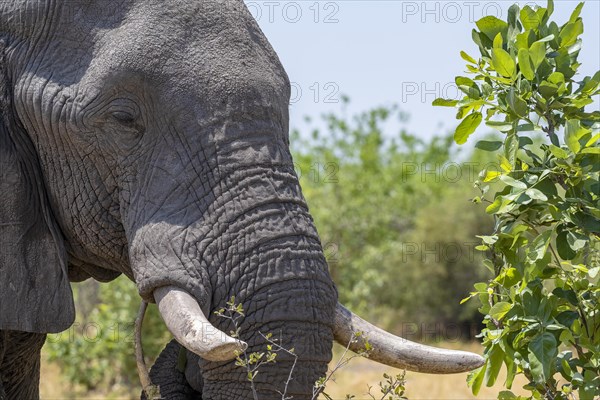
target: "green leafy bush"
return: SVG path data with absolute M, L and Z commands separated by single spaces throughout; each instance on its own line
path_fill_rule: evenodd
M 482 384 L 493 385 L 503 364 L 509 373 L 505 385 L 510 390 L 515 374 L 524 374 L 529 381 L 525 388 L 531 392 L 531 398 L 572 399 L 577 392 L 580 399 L 591 399 L 600 394 L 600 263 L 599 246 L 600 226 L 599 141 L 600 111 L 586 112 L 585 108 L 599 92 L 600 72 L 576 81 L 583 23 L 579 15 L 584 3 L 578 5 L 567 22 L 561 26 L 551 20 L 553 2 L 549 0 L 547 8 L 510 6 L 507 22 L 489 16 L 477 21 L 472 36 L 482 55 L 478 60 L 461 51 L 472 78 L 456 76 L 456 83 L 465 96 L 460 101 L 437 99 L 433 105 L 458 107 L 457 119 L 462 119 L 453 137 L 457 143 L 464 143 L 482 121 L 504 134 L 504 141 L 479 141 L 476 146 L 481 149 L 499 152 L 499 168 L 483 170 L 477 184 L 482 194 L 473 201 L 487 204 L 486 212 L 494 216 L 496 222 L 493 234 L 481 237 L 480 249 L 490 254 L 484 264 L 496 277 L 485 283 L 478 283 L 470 297 L 479 300 L 486 327 L 482 332 L 486 363 L 468 378 L 475 394 Z M 531 138 L 537 134 L 545 135 L 545 142 L 537 147 Z M 509 391 L 503 391 L 498 398 L 517 398 Z M 489 194 L 491 181 L 500 189 L 493 195 Z
M 78 385 L 80 389 L 110 391 L 119 386 L 123 389 L 139 388 L 139 380 L 134 352 L 134 323 L 141 300 L 133 283 L 122 275 L 114 281 L 106 284 L 90 281 L 73 285 L 77 311 L 77 319 L 74 325 L 66 331 L 59 334 L 49 335 L 45 348 L 50 361 L 56 362 L 60 366 L 62 374 L 70 384 Z M 150 366 L 169 340 L 170 336 L 155 306 L 150 306 L 146 315 L 143 327 L 143 339 L 144 351 Z

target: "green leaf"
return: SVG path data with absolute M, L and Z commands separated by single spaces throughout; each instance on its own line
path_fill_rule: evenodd
M 553 14 L 554 10 L 554 4 L 553 0 L 548 0 L 547 3 L 547 18 L 548 18 Z
M 561 47 L 568 47 L 574 44 L 577 40 L 578 36 L 582 34 L 584 29 L 582 20 L 579 19 L 574 22 L 570 22 L 565 25 L 560 32 L 559 36 L 560 38 L 560 43 Z
M 564 74 L 563 74 L 560 72 L 554 72 L 548 76 L 547 80 L 552 83 L 556 85 L 561 85 L 559 84 L 565 83 L 565 79 Z
M 517 116 L 521 117 L 525 117 L 528 115 L 529 111 L 527 104 L 521 97 L 519 97 L 515 89 L 511 87 L 507 96 L 507 100 L 510 108 Z
M 465 61 L 475 64 L 477 64 L 477 61 L 466 53 L 467 52 L 462 51 L 461 50 L 460 55 Z
M 487 38 L 485 34 L 480 32 L 475 29 L 474 28 L 471 32 L 472 40 L 477 44 L 479 49 L 482 56 L 489 57 L 489 54 L 487 48 L 489 47 L 487 43 L 491 43 L 491 40 Z
M 478 86 L 474 81 L 466 77 L 458 76 L 455 78 L 455 82 L 460 90 L 464 93 L 470 98 L 476 100 L 480 98 L 481 93 Z
M 467 106 L 463 106 L 459 107 L 459 108 L 456 115 L 456 119 L 462 119 L 473 109 L 472 105 L 465 105 Z
M 533 10 L 530 6 L 526 5 L 521 9 L 520 14 L 520 19 L 524 29 L 536 29 L 539 25 L 541 21 L 538 15 L 535 10 Z
M 576 293 L 572 290 L 566 290 L 562 288 L 556 288 L 551 292 L 557 297 L 568 300 L 571 304 L 577 306 L 578 302 Z M 574 315 L 577 316 L 579 315 L 577 313 L 573 314 L 568 314 L 573 312 L 569 311 L 566 314 L 562 313 L 557 315 L 556 318 L 558 322 L 567 327 L 570 328 L 571 325 L 573 321 L 569 319 Z
M 545 99 L 549 99 L 555 95 L 558 91 L 558 86 L 552 83 L 545 81 L 544 81 L 539 85 L 538 89 L 539 91 Z
M 483 366 L 469 373 L 467 379 L 468 386 L 470 386 L 473 394 L 475 396 L 479 393 L 485 374 L 487 367 L 487 361 Z
M 502 156 L 500 156 L 500 168 L 506 172 L 511 172 L 513 168 L 512 169 L 512 164 L 506 157 Z
M 556 338 L 551 334 L 547 332 L 537 336 L 529 343 L 528 350 L 529 350 L 528 359 L 533 377 L 536 383 L 544 383 L 549 377 L 550 379 L 553 370 L 554 360 L 558 352 Z
M 589 94 L 595 91 L 600 83 L 600 71 L 598 71 L 593 78 L 588 77 L 584 78 L 582 87 L 581 88 L 581 92 L 587 94 Z
M 532 199 L 536 200 L 547 201 L 548 199 L 546 195 L 539 190 L 534 188 L 530 188 L 525 191 L 526 192 L 524 193 Z
M 580 152 L 583 154 L 589 154 L 600 155 L 600 147 L 587 147 L 589 148 L 585 148 Z
M 520 71 L 526 79 L 531 80 L 535 79 L 535 74 L 528 50 L 524 48 L 520 48 L 518 52 L 518 63 Z
M 487 359 L 488 367 L 486 371 L 484 379 L 486 383 L 486 386 L 490 387 L 494 385 L 503 363 L 505 353 L 499 345 L 494 345 L 491 349 L 487 354 Z
M 506 288 L 509 288 L 514 285 L 518 283 L 522 278 L 521 274 L 519 272 L 516 268 L 511 267 L 502 271 L 494 280 L 499 283 Z
M 590 132 L 590 130 L 586 128 L 581 126 L 580 120 L 575 119 L 567 120 L 565 127 L 565 141 L 567 145 L 574 153 L 578 153 L 580 151 L 581 147 L 579 140 L 581 137 Z
M 454 107 L 458 104 L 458 100 L 445 99 L 441 98 L 438 98 L 434 100 L 432 104 L 434 106 L 453 107 Z
M 598 134 L 597 134 L 592 137 L 586 142 L 585 147 L 588 147 L 593 145 L 597 142 L 600 141 L 600 133 Z
M 485 176 L 483 180 L 483 182 L 488 182 L 492 181 L 496 179 L 502 175 L 502 173 L 498 171 L 487 171 Z
M 503 121 L 486 121 L 486 125 L 502 132 L 506 132 L 512 129 L 513 127 L 512 123 Z
M 501 391 L 498 395 L 498 400 L 520 400 L 520 398 L 516 396 L 513 392 L 509 391 Z
M 566 236 L 567 242 L 569 246 L 572 250 L 577 251 L 583 249 L 585 246 L 589 241 L 588 237 L 585 235 L 575 232 L 569 231 Z
M 492 48 L 492 63 L 495 69 L 500 75 L 508 78 L 512 77 L 515 71 L 515 63 L 513 59 L 510 54 L 501 48 Z
M 568 158 L 569 154 L 566 150 L 551 144 L 550 143 L 549 148 L 550 152 L 556 157 L 561 159 L 565 159 Z
M 576 21 L 578 19 L 582 9 L 584 5 L 584 2 L 580 2 L 572 13 L 570 17 L 569 22 L 572 23 Z
M 592 214 L 579 211 L 572 215 L 571 216 L 572 221 L 577 225 L 588 231 L 593 232 L 600 232 L 600 220 L 592 215 Z
M 496 235 L 489 236 L 483 235 L 478 235 L 477 237 L 481 238 L 483 242 L 489 245 L 493 245 L 498 240 L 498 236 Z
M 552 41 L 555 37 L 554 33 L 544 37 L 536 41 L 541 42 L 548 42 Z
M 537 70 L 542 63 L 545 59 L 546 55 L 546 43 L 539 41 L 533 43 L 529 49 L 529 54 L 535 70 Z
M 463 119 L 463 120 L 456 129 L 454 136 L 454 139 L 457 144 L 464 144 L 469 136 L 473 133 L 480 124 L 482 120 L 482 114 L 479 112 L 474 112 L 469 115 Z
M 523 48 L 525 49 L 529 49 L 530 45 L 535 41 L 535 35 L 532 30 L 527 30 L 524 32 L 520 33 L 516 35 L 516 48 L 519 49 Z
M 491 141 L 481 140 L 476 143 L 475 148 L 485 151 L 491 152 L 496 151 L 502 147 L 502 142 L 500 141 Z
M 494 16 L 486 16 L 476 22 L 476 24 L 480 31 L 484 33 L 490 41 L 493 41 L 497 34 L 501 32 L 506 32 L 508 28 L 508 24 Z
M 530 145 L 534 143 L 532 139 L 526 136 L 522 136 L 518 137 L 518 144 L 519 148 L 523 148 L 528 145 Z
M 593 103 L 593 99 L 583 97 L 585 98 L 578 98 L 571 100 L 571 104 L 570 105 L 576 108 L 584 108 L 586 105 L 591 104 Z
M 501 181 L 508 185 L 522 190 L 527 189 L 527 185 L 524 183 L 520 181 L 518 181 L 511 177 L 507 175 L 502 175 L 500 178 Z
M 508 16 L 507 20 L 508 22 L 509 28 L 511 27 L 518 28 L 517 14 L 519 13 L 519 6 L 518 4 L 514 4 L 509 7 L 508 12 Z
M 502 319 L 511 309 L 512 308 L 512 304 L 507 302 L 499 302 L 495 304 L 494 304 L 490 310 L 489 315 L 493 318 L 498 321 Z
M 533 241 L 529 247 L 528 259 L 532 262 L 543 259 L 546 254 L 550 241 L 552 230 L 548 229 L 541 234 L 536 237 Z
M 503 46 L 503 41 L 502 34 L 500 33 L 498 33 L 494 39 L 493 43 L 493 47 L 496 48 L 502 48 Z
M 580 390 L 580 399 L 597 399 L 600 395 L 600 378 L 597 372 L 598 371 L 586 370 L 584 374 L 584 383 Z
M 504 199 L 502 196 L 497 196 L 494 200 L 490 205 L 486 207 L 486 210 L 485 210 L 487 214 L 494 214 L 500 211 L 503 207 L 504 206 L 508 205 L 509 201 Z

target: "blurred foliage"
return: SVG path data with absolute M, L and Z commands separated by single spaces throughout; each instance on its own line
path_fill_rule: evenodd
M 48 335 L 45 349 L 50 361 L 54 361 L 60 366 L 63 377 L 74 386 L 85 391 L 100 389 L 109 390 L 120 387 L 140 387 L 134 352 L 134 323 L 141 301 L 134 283 L 122 276 L 111 282 L 103 284 L 90 280 L 73 285 L 77 314 L 77 320 L 70 329 L 59 334 Z M 171 338 L 169 333 L 166 329 L 155 305 L 150 305 L 146 314 L 143 327 L 143 348 L 148 365 L 152 365 L 153 361 Z
M 509 390 L 516 375 L 523 374 L 529 381 L 525 388 L 532 393 L 529 399 L 591 399 L 600 396 L 600 174 L 600 111 L 586 112 L 585 106 L 593 103 L 593 96 L 600 94 L 600 70 L 593 76 L 575 80 L 584 27 L 580 13 L 584 3 L 577 5 L 566 23 L 561 26 L 550 20 L 554 7 L 553 1 L 549 0 L 546 8 L 512 5 L 506 22 L 489 16 L 477 21 L 472 37 L 479 46 L 481 57 L 478 61 L 461 51 L 461 56 L 468 62 L 467 69 L 475 78 L 457 77 L 456 81 L 465 95 L 461 101 L 438 99 L 433 104 L 459 107 L 457 118 L 462 120 L 454 136 L 457 143 L 464 143 L 482 120 L 505 135 L 503 141 L 480 141 L 476 147 L 498 153 L 500 168 L 483 170 L 477 184 L 482 191 L 476 202 L 489 202 L 485 212 L 495 217 L 495 227 L 490 235 L 482 236 L 480 249 L 490 254 L 484 265 L 495 275 L 493 280 L 476 284 L 472 297 L 478 300 L 486 325 L 482 332 L 486 363 L 470 375 L 469 383 L 476 395 L 484 381 L 489 386 L 494 384 L 503 365 L 507 368 L 506 386 Z M 547 141 L 537 147 L 529 137 L 536 132 L 546 133 Z M 504 391 L 498 396 L 502 399 L 517 399 L 511 391 Z M 489 190 L 488 182 L 497 181 L 500 186 L 495 193 Z
M 316 224 L 341 301 L 357 312 L 403 332 L 415 334 L 422 328 L 429 332 L 442 331 L 450 324 L 460 322 L 469 323 L 478 319 L 476 309 L 460 307 L 459 301 L 475 282 L 486 278 L 490 273 L 478 267 L 483 257 L 473 249 L 477 244 L 475 234 L 492 229 L 492 220 L 467 201 L 475 195 L 473 183 L 480 168 L 492 159 L 480 152 L 470 155 L 457 154 L 450 135 L 426 141 L 403 130 L 394 135 L 391 126 L 406 123 L 406 116 L 395 106 L 372 109 L 349 118 L 330 113 L 323 116 L 320 125 L 307 120 L 312 129 L 310 136 L 294 132 L 291 140 L 294 159 L 303 190 Z

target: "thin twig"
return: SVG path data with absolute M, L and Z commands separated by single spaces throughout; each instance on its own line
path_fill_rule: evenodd
M 142 300 L 135 323 L 135 352 L 136 362 L 142 388 L 148 400 L 158 400 L 162 399 L 159 387 L 152 384 L 148 369 L 145 362 L 142 343 L 142 327 L 148 303 Z
M 328 373 L 323 381 L 317 386 L 313 387 L 313 395 L 310 400 L 316 400 L 320 394 L 324 391 L 326 384 L 332 379 L 334 374 L 341 368 L 350 362 L 354 358 L 368 354 L 368 350 L 366 350 L 360 354 L 356 354 L 346 358 L 346 354 L 350 351 L 350 347 L 353 342 L 357 340 L 363 334 L 360 332 L 353 332 L 352 336 L 345 348 L 340 358 L 333 369 Z M 368 337 L 364 339 L 368 342 Z
M 282 351 L 294 357 L 294 361 L 288 375 L 288 379 L 286 380 L 283 393 L 279 392 L 282 396 L 282 400 L 288 400 L 294 397 L 286 397 L 289 385 L 292 380 L 292 376 L 298 360 L 298 356 L 293 352 L 285 348 L 268 337 L 261 332 L 258 333 L 268 342 L 272 345 L 276 347 L 275 353 Z M 282 343 L 282 337 L 280 331 L 280 337 L 279 342 Z

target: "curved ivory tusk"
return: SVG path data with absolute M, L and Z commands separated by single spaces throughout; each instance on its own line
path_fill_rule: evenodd
M 205 359 L 211 361 L 226 361 L 236 358 L 236 352 L 243 352 L 248 347 L 245 342 L 232 338 L 212 325 L 205 316 L 197 302 L 189 293 L 175 286 L 166 286 L 155 289 L 154 296 L 160 313 L 168 329 L 182 346 Z
M 357 316 L 342 305 L 338 303 L 335 316 L 334 339 L 346 347 L 350 342 L 349 349 L 355 352 L 364 351 L 365 347 L 364 339 L 368 340 L 372 348 L 369 354 L 369 359 L 394 367 L 417 372 L 440 374 L 458 373 L 472 370 L 482 365 L 484 360 L 481 356 L 469 352 L 441 349 L 412 342 L 389 333 L 373 325 Z M 362 333 L 358 339 L 354 336 L 357 331 Z

